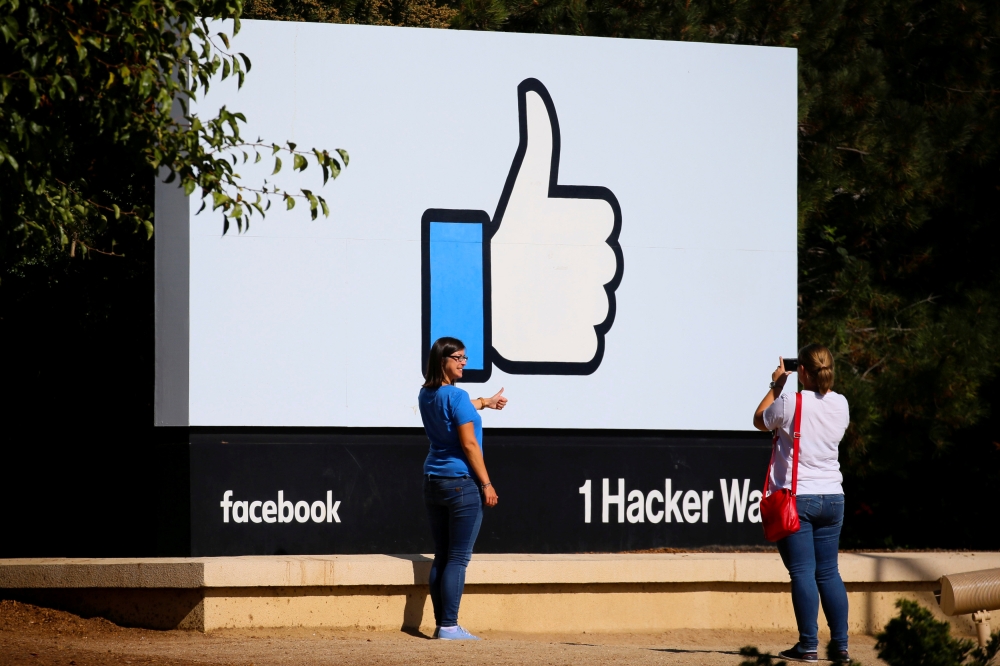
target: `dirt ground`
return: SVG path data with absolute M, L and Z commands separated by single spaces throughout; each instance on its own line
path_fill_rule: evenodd
M 443 665 L 494 664 L 521 666 L 532 664 L 579 666 L 607 664 L 738 666 L 743 659 L 737 654 L 740 646 L 753 645 L 772 654 L 791 645 L 793 635 L 723 631 L 682 630 L 656 634 L 517 634 L 482 632 L 483 641 L 447 643 L 417 633 L 292 629 L 230 630 L 207 634 L 185 631 L 158 631 L 120 627 L 100 618 L 84 619 L 72 614 L 6 600 L 0 602 L 0 665 L 66 666 L 153 665 L 184 666 L 349 665 L 439 664 Z M 852 636 L 852 654 L 862 665 L 878 665 L 872 637 Z

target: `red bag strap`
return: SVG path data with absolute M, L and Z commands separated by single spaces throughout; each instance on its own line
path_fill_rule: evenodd
M 792 434 L 793 442 L 793 461 L 792 484 L 792 496 L 797 495 L 797 476 L 799 453 L 799 446 L 802 405 L 802 399 L 801 392 L 796 392 L 796 407 L 793 419 L 793 430 Z M 768 496 L 769 484 L 774 458 L 776 454 L 779 439 L 778 430 L 776 429 L 772 444 L 772 452 L 766 474 L 763 495 L 764 499 Z
M 797 496 L 797 478 L 800 444 L 800 432 L 802 409 L 802 396 L 801 392 L 796 392 L 796 408 L 793 421 L 793 460 L 792 483 L 792 495 Z
M 767 469 L 763 493 L 765 499 L 768 495 L 770 477 L 774 459 L 776 453 L 778 441 L 778 434 L 776 429 L 772 442 L 772 452 Z

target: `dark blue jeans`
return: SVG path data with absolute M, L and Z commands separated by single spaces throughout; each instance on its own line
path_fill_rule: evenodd
M 456 478 L 433 478 L 425 477 L 424 494 L 435 547 L 435 551 L 429 579 L 430 592 L 437 626 L 448 627 L 457 625 L 459 607 L 464 587 L 467 566 L 470 560 L 474 544 L 480 529 L 483 513 L 483 504 L 479 486 L 472 478 L 465 476 Z
M 804 651 L 818 651 L 818 610 L 820 600 L 829 625 L 834 649 L 847 651 L 848 601 L 846 590 L 838 569 L 838 548 L 844 513 L 844 494 L 831 495 L 798 495 L 796 503 L 801 526 L 800 530 L 778 542 L 778 549 L 791 578 L 793 606 L 799 631 L 799 650 Z

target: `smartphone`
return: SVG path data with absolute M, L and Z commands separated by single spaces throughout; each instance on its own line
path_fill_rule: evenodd
M 784 358 L 783 361 L 785 370 L 792 372 L 797 372 L 798 364 L 797 358 Z

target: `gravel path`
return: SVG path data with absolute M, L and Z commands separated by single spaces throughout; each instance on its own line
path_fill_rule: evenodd
M 492 664 L 518 666 L 533 664 L 577 666 L 606 664 L 738 666 L 743 659 L 737 654 L 740 646 L 753 645 L 772 654 L 791 645 L 791 635 L 724 631 L 682 630 L 656 634 L 534 634 L 483 633 L 480 642 L 449 643 L 432 640 L 418 633 L 291 629 L 230 630 L 205 634 L 183 631 L 157 631 L 119 627 L 102 619 L 82 619 L 75 615 L 4 600 L 0 604 L 0 666 L 16 664 L 86 666 L 134 665 L 205 666 L 210 664 L 247 666 L 286 665 L 304 666 L 337 665 L 439 664 L 444 665 Z M 878 665 L 872 637 L 851 637 L 855 659 L 868 666 Z

